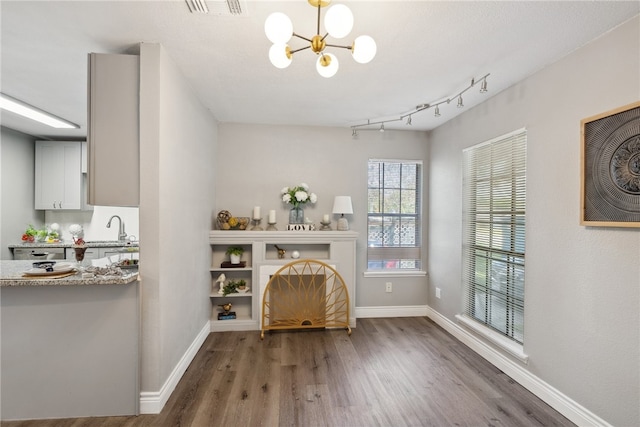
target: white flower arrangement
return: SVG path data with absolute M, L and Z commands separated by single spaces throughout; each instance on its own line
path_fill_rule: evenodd
M 290 204 L 296 208 L 309 202 L 313 204 L 317 203 L 317 194 L 309 192 L 309 187 L 306 183 L 302 183 L 297 186 L 293 187 L 286 187 L 282 188 L 281 192 L 282 200 L 285 203 Z

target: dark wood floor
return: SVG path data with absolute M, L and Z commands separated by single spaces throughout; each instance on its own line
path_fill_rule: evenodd
M 157 415 L 13 422 L 2 422 L 5 427 L 37 427 L 184 426 L 514 426 L 569 426 L 573 424 L 469 349 L 427 318 L 360 319 L 350 338 L 343 330 L 320 331 L 273 332 L 260 341 L 260 332 L 227 332 L 210 334 L 161 413 Z

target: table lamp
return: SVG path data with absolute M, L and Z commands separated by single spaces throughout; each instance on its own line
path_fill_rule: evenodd
M 341 231 L 345 231 L 349 230 L 348 222 L 344 215 L 345 214 L 353 214 L 353 210 L 350 196 L 336 196 L 334 200 L 333 210 L 333 214 L 340 214 L 341 216 L 337 223 L 337 230 Z

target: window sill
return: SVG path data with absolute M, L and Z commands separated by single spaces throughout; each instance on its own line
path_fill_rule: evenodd
M 427 272 L 422 270 L 370 270 L 364 272 L 363 275 L 365 277 L 423 277 L 427 275 Z
M 456 319 L 464 326 L 473 331 L 516 358 L 527 365 L 529 356 L 524 353 L 524 350 L 522 345 L 477 322 L 471 318 L 465 315 L 456 315 Z

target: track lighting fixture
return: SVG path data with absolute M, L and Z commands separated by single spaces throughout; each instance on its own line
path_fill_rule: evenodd
M 436 102 L 420 104 L 410 111 L 401 115 L 397 118 L 376 121 L 372 122 L 369 118 L 366 123 L 350 126 L 353 130 L 357 129 L 366 130 L 374 130 L 376 129 L 369 126 L 380 124 L 379 132 L 384 132 L 384 124 L 397 121 L 403 121 L 406 117 L 406 125 L 412 125 L 412 115 L 430 108 L 434 108 L 434 117 L 440 117 L 441 115 L 439 106 L 443 104 L 449 104 L 457 98 L 457 108 L 464 108 L 463 98 L 462 95 L 477 84 L 476 79 L 472 78 L 470 84 L 465 88 L 454 95 Z M 487 79 L 490 74 L 486 74 L 478 79 L 481 83 L 479 93 L 487 93 Z M 356 136 L 356 134 L 351 135 Z
M 275 12 L 268 16 L 265 22 L 265 32 L 267 37 L 273 44 L 269 51 L 269 59 L 276 68 L 286 68 L 291 64 L 293 55 L 300 51 L 309 49 L 318 56 L 316 63 L 316 69 L 320 75 L 327 78 L 335 75 L 339 67 L 339 61 L 335 55 L 325 52 L 325 48 L 330 47 L 347 49 L 351 51 L 354 60 L 359 63 L 368 63 L 375 57 L 377 48 L 374 40 L 370 36 L 364 35 L 357 37 L 351 46 L 336 45 L 327 43 L 326 38 L 330 35 L 335 38 L 339 39 L 348 35 L 351 31 L 354 19 L 351 11 L 347 6 L 339 4 L 333 6 L 326 11 L 324 24 L 326 32 L 323 36 L 320 31 L 321 15 L 321 8 L 329 6 L 332 0 L 308 0 L 309 4 L 317 9 L 317 21 L 316 34 L 310 38 L 305 37 L 293 32 L 293 24 L 288 16 L 280 12 Z M 310 44 L 301 48 L 292 50 L 287 43 L 293 36 L 306 41 Z

